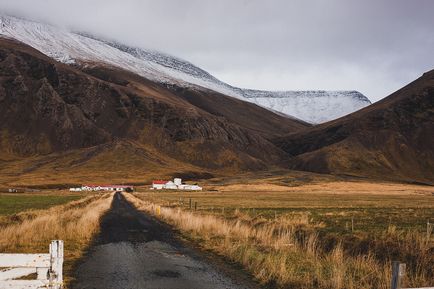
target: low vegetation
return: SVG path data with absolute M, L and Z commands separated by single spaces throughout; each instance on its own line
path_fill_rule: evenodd
M 229 193 L 207 192 L 187 194 L 180 198 L 180 193 L 170 192 L 153 193 L 149 192 L 125 196 L 138 208 L 156 215 L 178 228 L 187 236 L 202 246 L 240 264 L 252 273 L 259 282 L 270 287 L 289 288 L 360 289 L 358 288 L 386 289 L 390 288 L 391 263 L 393 259 L 407 263 L 407 275 L 405 286 L 430 286 L 434 277 L 434 244 L 432 236 L 421 228 L 406 226 L 399 228 L 392 223 L 387 222 L 384 228 L 380 227 L 364 225 L 352 231 L 351 225 L 344 225 L 340 218 L 348 218 L 348 212 L 351 208 L 365 213 L 365 217 L 372 213 L 369 209 L 380 211 L 382 206 L 391 209 L 398 203 L 402 206 L 410 206 L 408 201 L 413 199 L 413 206 L 422 208 L 420 219 L 432 215 L 432 200 L 427 196 L 407 196 L 407 203 L 397 195 L 398 201 L 391 195 L 388 203 L 385 196 L 371 196 L 374 201 L 367 205 L 369 197 L 353 195 L 346 207 L 342 205 L 350 196 L 334 196 L 307 195 L 281 194 L 279 198 L 262 193 L 246 195 L 234 192 Z M 192 196 L 201 204 L 198 211 L 190 210 L 186 201 Z M 317 210 L 323 210 L 324 216 L 335 217 L 336 223 L 323 219 Z M 207 196 L 214 200 L 205 205 Z M 258 202 L 257 208 L 247 205 Z M 287 203 L 284 198 L 293 198 Z M 290 208 L 287 204 L 292 204 L 296 208 Z M 157 210 L 161 204 L 166 205 Z M 280 198 L 279 202 L 271 203 Z M 240 209 L 240 203 L 245 207 Z
M 83 195 L 73 194 L 34 194 L 36 193 L 28 194 L 17 193 L 15 194 L 0 194 L 0 216 L 16 214 L 23 211 L 31 209 L 46 209 L 53 206 L 63 204 L 72 201 L 77 200 L 83 197 Z
M 0 227 L 0 252 L 23 253 L 28 253 L 47 252 L 49 244 L 51 240 L 59 239 L 65 241 L 65 270 L 66 280 L 68 283 L 73 263 L 79 258 L 95 236 L 99 229 L 100 218 L 110 207 L 113 195 L 108 193 L 103 195 L 92 195 L 76 201 L 72 201 L 66 204 L 52 207 L 45 210 L 32 210 L 23 212 L 5 217 Z

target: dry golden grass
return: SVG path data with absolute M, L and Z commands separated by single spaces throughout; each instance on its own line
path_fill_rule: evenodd
M 259 217 L 255 218 L 237 211 L 234 218 L 230 219 L 208 214 L 188 211 L 178 208 L 162 207 L 158 217 L 180 229 L 184 233 L 196 240 L 202 246 L 241 264 L 255 276 L 261 283 L 282 288 L 357 289 L 361 288 L 372 289 L 388 289 L 390 284 L 390 255 L 382 259 L 377 256 L 375 251 L 369 250 L 363 254 L 354 254 L 345 251 L 339 243 L 330 249 L 326 250 L 320 240 L 316 229 L 322 225 L 309 222 L 309 218 L 297 217 L 281 217 L 274 220 L 269 220 Z M 433 248 L 432 244 L 421 235 L 416 233 L 404 235 L 397 232 L 386 232 L 385 241 L 397 246 L 402 253 L 411 255 L 414 267 L 410 266 L 408 284 L 414 286 L 425 286 L 432 280 L 433 272 L 429 270 L 434 261 L 430 253 Z M 152 214 L 156 213 L 157 205 L 129 194 L 125 194 L 126 198 L 138 208 Z
M 252 185 L 235 185 L 215 184 L 211 186 L 214 190 L 206 190 L 210 185 L 205 185 L 205 190 L 198 192 L 172 191 L 153 191 L 146 188 L 138 188 L 139 195 L 154 203 L 166 206 L 180 206 L 188 209 L 190 198 L 193 204 L 197 202 L 198 210 L 229 218 L 236 208 L 244 213 L 248 213 L 253 216 L 261 216 L 272 220 L 275 216 L 296 215 L 307 215 L 310 220 L 317 223 L 321 222 L 327 225 L 323 231 L 345 234 L 370 234 L 385 231 L 389 225 L 395 225 L 399 229 L 406 229 L 425 230 L 427 219 L 434 223 L 434 206 L 433 187 L 393 183 L 370 183 L 366 181 L 348 182 L 323 181 L 319 182 L 300 184 L 293 186 L 286 186 L 284 190 L 267 190 L 269 184 L 259 183 L 257 187 Z M 244 187 L 253 189 L 244 191 L 239 189 Z M 350 229 L 353 221 L 354 231 Z
M 395 194 L 383 193 L 382 186 L 373 192 L 361 193 L 347 192 L 323 189 L 322 191 L 305 191 L 303 185 L 295 191 L 289 188 L 285 191 L 268 191 L 267 189 L 255 191 L 228 190 L 191 192 L 167 191 L 154 191 L 138 188 L 138 191 L 152 201 L 168 204 L 178 204 L 181 198 L 185 203 L 190 197 L 193 201 L 197 201 L 201 208 L 237 208 L 241 209 L 254 208 L 319 208 L 334 207 L 345 208 L 368 207 L 397 207 L 404 208 L 408 207 L 423 208 L 434 208 L 433 198 L 428 192 L 432 193 L 427 188 L 424 193 L 420 193 L 424 187 L 408 190 L 401 189 L 401 194 Z M 434 190 L 431 186 L 431 191 Z
M 231 192 L 235 191 L 252 192 L 262 192 L 266 191 L 271 192 L 291 192 L 295 193 L 300 192 L 305 194 L 308 193 L 320 193 L 347 194 L 375 194 L 388 195 L 427 194 L 431 194 L 433 190 L 431 186 L 426 186 L 406 184 L 374 182 L 358 181 L 328 181 L 330 182 L 311 183 L 299 185 L 291 187 L 279 184 L 267 183 L 233 184 L 222 186 L 211 186 L 212 189 L 217 189 L 222 192 Z
M 21 253 L 28 253 L 47 252 L 50 241 L 57 239 L 63 240 L 65 245 L 65 278 L 67 282 L 70 278 L 71 268 L 73 264 L 82 254 L 98 231 L 101 217 L 110 207 L 113 195 L 108 193 L 103 195 L 94 195 L 62 205 L 53 207 L 49 209 L 25 212 L 15 215 L 9 224 L 0 227 L 0 252 Z

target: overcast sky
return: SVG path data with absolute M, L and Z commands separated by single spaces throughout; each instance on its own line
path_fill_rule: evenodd
M 206 70 L 223 81 L 239 87 L 271 90 L 309 90 L 313 89 L 336 90 L 356 89 L 375 101 L 381 99 L 434 67 L 434 0 L 231 0 L 185 0 L 181 1 L 145 0 L 0 0 L 0 8 L 2 12 L 92 33 L 131 45 L 159 50 L 185 59 Z

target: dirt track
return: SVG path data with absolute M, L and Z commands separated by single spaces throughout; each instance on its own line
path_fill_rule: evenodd
M 141 288 L 164 289 L 168 288 L 193 289 L 251 288 L 256 286 L 242 278 L 229 277 L 224 269 L 211 265 L 194 250 L 182 245 L 176 238 L 171 228 L 149 216 L 135 210 L 125 199 L 121 194 L 116 194 L 113 199 L 112 208 L 103 218 L 101 226 L 101 232 L 92 248 L 75 272 L 76 281 L 70 287 L 74 289 L 137 289 Z

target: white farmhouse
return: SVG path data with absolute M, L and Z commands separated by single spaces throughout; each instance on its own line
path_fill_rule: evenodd
M 182 179 L 178 178 L 176 178 L 172 181 L 168 181 L 156 180 L 153 181 L 151 189 L 158 190 L 164 189 L 173 190 L 186 190 L 195 191 L 202 190 L 202 187 L 195 185 L 184 184 L 182 183 Z
M 167 182 L 168 181 L 158 180 L 154 180 L 152 183 L 152 188 L 150 189 L 154 189 L 159 190 L 164 189 L 164 187 Z

